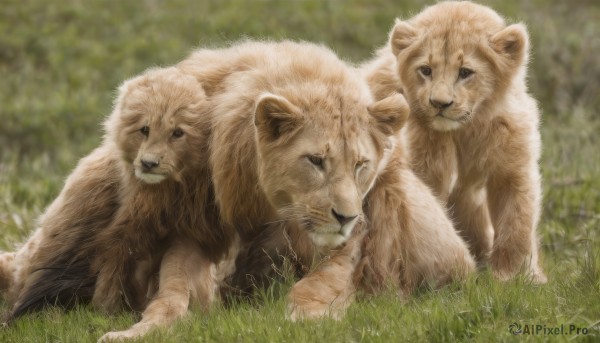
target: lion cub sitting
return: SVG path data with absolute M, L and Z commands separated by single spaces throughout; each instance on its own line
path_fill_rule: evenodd
M 37 309 L 47 303 L 72 304 L 75 299 L 91 301 L 109 312 L 121 307 L 124 299 L 131 307 L 139 308 L 145 305 L 149 273 L 156 268 L 164 250 L 174 235 L 195 242 L 206 260 L 215 262 L 223 256 L 233 239 L 233 231 L 220 226 L 211 204 L 211 186 L 202 175 L 206 175 L 208 155 L 201 147 L 206 145 L 210 126 L 205 110 L 208 104 L 202 87 L 196 79 L 172 67 L 152 69 L 124 83 L 121 87 L 112 113 L 105 123 L 106 135 L 102 145 L 82 160 L 67 180 L 61 193 L 48 208 L 40 220 L 39 227 L 25 245 L 15 254 L 10 266 L 6 264 L 10 298 L 15 303 L 7 319 L 13 318 L 27 311 Z
M 402 90 L 412 110 L 406 132 L 409 144 L 410 161 L 414 170 L 446 204 L 457 227 L 468 242 L 473 253 L 480 262 L 489 260 L 494 275 L 501 280 L 509 279 L 523 268 L 537 282 L 545 282 L 546 278 L 539 264 L 536 232 L 540 211 L 541 194 L 538 161 L 540 155 L 539 112 L 535 101 L 526 91 L 526 73 L 528 54 L 528 35 L 523 24 L 506 25 L 503 19 L 490 8 L 468 2 L 456 2 L 448 1 L 432 6 L 407 21 L 397 21 L 391 32 L 389 44 L 379 51 L 379 56 L 364 67 L 369 82 L 378 99 Z

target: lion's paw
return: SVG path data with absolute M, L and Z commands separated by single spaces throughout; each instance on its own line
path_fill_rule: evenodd
M 98 339 L 98 343 L 116 342 L 130 340 L 139 337 L 144 334 L 136 330 L 128 329 L 130 330 L 108 332 Z

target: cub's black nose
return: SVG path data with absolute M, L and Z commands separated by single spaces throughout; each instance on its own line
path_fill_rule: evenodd
M 351 216 L 346 216 L 342 214 L 337 213 L 333 208 L 332 211 L 333 215 L 341 225 L 345 225 L 347 223 L 351 221 L 357 217 L 357 215 Z

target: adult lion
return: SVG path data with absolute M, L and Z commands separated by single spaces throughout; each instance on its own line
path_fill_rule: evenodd
M 89 239 L 60 242 L 51 234 L 44 246 L 67 244 L 58 257 L 86 256 L 81 269 L 66 274 L 76 280 L 92 280 L 93 302 L 108 311 L 118 308 L 123 300 L 143 304 L 148 274 L 154 262 L 162 258 L 158 291 L 147 307 L 142 321 L 128 331 L 108 334 L 105 338 L 137 336 L 157 325 L 165 325 L 184 314 L 190 300 L 209 306 L 221 277 L 231 267 L 224 253 L 235 253 L 236 239 L 230 228 L 235 228 L 243 241 L 252 236 L 266 223 L 284 220 L 300 227 L 313 244 L 324 251 L 350 240 L 364 221 L 362 202 L 393 150 L 392 139 L 406 120 L 406 103 L 400 95 L 374 103 L 367 86 L 356 71 L 349 67 L 326 48 L 306 43 L 281 42 L 275 43 L 247 42 L 222 50 L 200 50 L 178 66 L 164 82 L 141 76 L 125 83 L 107 125 L 108 153 L 117 163 L 115 194 L 116 202 L 109 210 L 110 220 L 97 224 L 73 211 L 71 220 L 83 220 L 85 225 L 63 225 L 64 235 L 91 235 Z M 44 278 L 34 277 L 21 292 L 11 315 L 18 315 L 51 298 Z M 75 202 L 89 203 L 88 193 L 76 195 L 77 189 L 66 188 L 62 193 L 75 192 Z M 43 218 L 47 226 L 61 216 L 60 211 L 51 211 Z M 44 270 L 53 265 L 53 259 L 35 262 Z M 74 264 L 66 262 L 52 273 L 59 275 Z M 93 178 L 104 173 L 91 169 L 84 178 Z M 132 295 L 123 299 L 121 293 Z
M 391 151 L 391 139 L 403 125 L 407 111 L 402 96 L 392 97 L 373 104 L 369 90 L 357 72 L 342 62 L 328 49 L 310 44 L 286 42 L 276 43 L 247 42 L 230 48 L 216 50 L 200 49 L 176 67 L 200 80 L 211 103 L 212 129 L 209 147 L 215 200 L 223 223 L 237 228 L 243 242 L 251 240 L 266 223 L 285 222 L 298 227 L 305 239 L 318 250 L 327 251 L 348 241 L 356 242 L 361 237 L 359 228 L 364 220 L 362 202 Z M 145 310 L 141 321 L 128 330 L 108 333 L 103 339 L 140 336 L 155 326 L 166 325 L 186 312 L 190 300 L 199 301 L 197 294 L 205 294 L 207 278 L 219 279 L 229 267 L 229 261 L 224 261 L 202 277 L 190 277 L 198 274 L 198 263 L 190 263 L 189 256 L 197 256 L 197 248 L 188 242 L 178 241 L 167 251 L 161 266 L 158 293 Z
M 440 200 L 445 203 L 458 229 L 469 244 L 472 252 L 480 263 L 489 260 L 494 276 L 504 281 L 523 269 L 537 282 L 545 282 L 546 278 L 539 264 L 536 231 L 540 212 L 541 192 L 538 162 L 540 153 L 539 114 L 535 100 L 527 93 L 526 74 L 528 55 L 528 37 L 524 24 L 506 25 L 503 19 L 490 8 L 469 2 L 447 1 L 432 6 L 407 21 L 397 21 L 391 32 L 388 45 L 379 51 L 377 58 L 363 67 L 376 98 L 384 98 L 399 91 L 403 92 L 412 110 L 406 129 L 411 165 L 416 174 L 432 188 Z
M 238 257 L 235 272 L 228 281 L 244 294 L 252 292 L 255 287 L 267 287 L 272 279 L 278 279 L 278 269 L 288 260 L 300 280 L 294 284 L 288 295 L 288 313 L 291 320 L 320 318 L 324 316 L 340 319 L 357 294 L 377 295 L 389 288 L 407 296 L 420 286 L 441 287 L 452 281 L 463 281 L 475 268 L 475 263 L 465 243 L 457 234 L 442 205 L 427 186 L 416 176 L 406 162 L 403 145 L 396 141 L 393 153 L 389 156 L 363 203 L 366 223 L 356 235 L 342 245 L 330 250 L 317 250 L 302 229 L 288 223 L 275 223 L 262 230 Z

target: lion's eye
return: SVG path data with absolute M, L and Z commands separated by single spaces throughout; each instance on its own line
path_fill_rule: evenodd
M 150 131 L 150 130 L 149 126 L 143 126 L 140 130 L 140 131 L 144 136 L 148 136 Z
M 424 76 L 431 76 L 432 72 L 432 71 L 431 67 L 427 66 L 423 66 L 419 68 L 420 73 Z
M 320 156 L 313 155 L 309 155 L 308 157 L 307 155 L 308 160 L 314 165 L 322 169 L 323 167 L 323 158 Z
M 179 128 L 178 128 L 174 130 L 172 134 L 173 137 L 176 138 L 182 137 L 184 134 L 183 130 Z
M 470 76 L 474 73 L 473 71 L 467 68 L 460 68 L 459 71 L 459 78 L 464 79 L 468 78 Z

